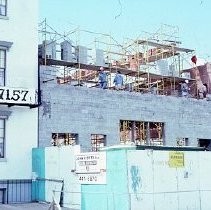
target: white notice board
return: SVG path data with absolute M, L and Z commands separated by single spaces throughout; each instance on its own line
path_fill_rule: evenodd
M 76 169 L 75 173 L 77 174 L 79 183 L 84 184 L 106 184 L 106 153 L 104 152 L 92 152 L 88 153 L 81 153 L 78 155 L 76 155 L 75 164 L 75 169 Z

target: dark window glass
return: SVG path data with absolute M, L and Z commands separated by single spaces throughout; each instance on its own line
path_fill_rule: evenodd
M 7 14 L 7 0 L 0 0 L 0 15 L 2 16 L 6 16 Z

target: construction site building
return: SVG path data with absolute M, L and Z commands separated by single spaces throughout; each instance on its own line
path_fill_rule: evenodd
M 40 83 L 42 94 L 42 104 L 39 109 L 39 147 L 80 144 L 83 151 L 98 151 L 101 147 L 117 144 L 151 145 L 162 146 L 197 146 L 204 147 L 209 151 L 211 138 L 211 133 L 209 126 L 211 122 L 210 89 L 208 81 L 206 92 L 203 97 L 199 97 L 199 86 L 204 84 L 203 78 L 199 78 L 197 63 L 190 60 L 195 56 L 193 50 L 181 47 L 178 39 L 171 40 L 172 34 L 168 36 L 164 33 L 156 33 L 145 39 L 135 39 L 121 45 L 108 35 L 110 42 L 106 45 L 107 49 L 100 51 L 93 57 L 89 54 L 94 48 L 84 45 L 69 38 L 59 35 L 54 31 L 52 37 L 52 44 L 59 40 L 69 40 L 69 50 L 71 54 L 70 59 L 65 60 L 60 57 L 53 59 L 44 52 L 39 59 Z M 102 65 L 107 73 L 108 88 L 104 90 L 98 87 L 98 71 Z M 113 79 L 117 70 L 124 76 L 124 87 L 117 92 L 113 83 Z M 46 33 L 48 24 L 43 21 L 41 33 L 45 40 L 50 40 L 47 36 L 50 32 Z M 95 39 L 95 49 L 101 49 L 100 44 L 106 44 L 100 39 Z M 183 95 L 181 88 L 183 83 L 187 85 L 187 94 Z M 190 68 L 196 73 L 191 78 L 191 72 L 182 70 Z

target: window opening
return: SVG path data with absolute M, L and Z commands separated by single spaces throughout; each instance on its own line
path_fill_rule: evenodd
M 7 14 L 7 0 L 0 0 L 0 15 L 2 16 L 6 16 Z
M 78 134 L 72 133 L 52 133 L 52 139 L 51 144 L 54 146 L 69 145 L 74 145 L 78 144 Z
M 5 76 L 6 62 L 6 50 L 0 49 L 0 86 L 4 86 L 5 84 Z
M 136 121 L 120 120 L 120 143 L 122 143 L 126 144 L 132 142 L 133 142 L 137 145 L 163 145 L 164 143 L 164 123 L 160 122 L 152 122 Z
M 198 146 L 200 147 L 204 147 L 206 150 L 211 151 L 211 139 L 198 139 Z
M 156 145 L 160 146 L 163 145 L 163 127 L 164 127 L 163 123 L 157 122 L 149 122 L 149 126 L 150 140 L 150 145 Z
M 106 146 L 106 135 L 100 134 L 91 134 L 91 150 L 94 151 L 99 151 L 100 149 L 101 148 L 105 146 Z
M 120 121 L 120 143 L 123 143 L 130 142 L 132 138 L 132 125 L 133 127 L 132 121 Z
M 0 158 L 4 158 L 5 154 L 5 150 L 4 152 L 5 146 L 5 120 L 4 119 L 0 119 Z
M 138 145 L 146 145 L 147 143 L 147 123 L 145 122 L 135 122 L 135 144 Z

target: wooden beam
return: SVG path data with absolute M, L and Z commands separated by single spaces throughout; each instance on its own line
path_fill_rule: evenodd
M 150 41 L 146 40 L 137 40 L 136 43 L 142 45 L 148 45 L 154 47 L 166 48 L 170 49 L 174 49 L 176 51 L 183 52 L 187 53 L 195 51 L 194 50 L 186 48 L 177 47 L 176 45 L 172 44 L 164 44 L 157 42 Z

